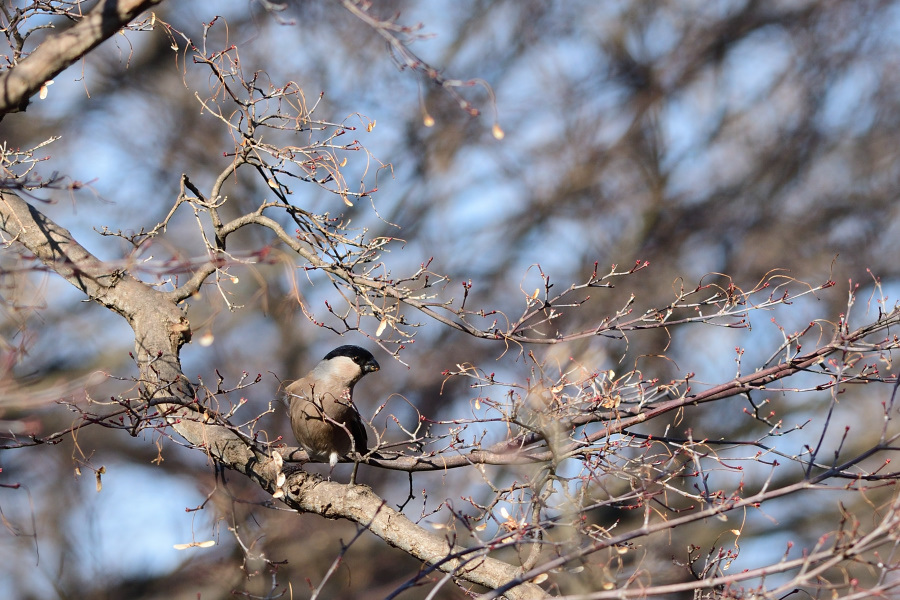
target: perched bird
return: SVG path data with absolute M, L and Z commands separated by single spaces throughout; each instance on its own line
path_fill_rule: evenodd
M 313 461 L 330 463 L 332 470 L 341 457 L 353 451 L 361 455 L 367 453 L 367 432 L 359 414 L 353 403 L 352 393 L 355 384 L 367 373 L 378 371 L 380 366 L 369 351 L 354 345 L 343 345 L 329 352 L 319 364 L 303 378 L 292 383 L 286 388 L 285 395 L 290 404 L 290 419 L 294 435 Z

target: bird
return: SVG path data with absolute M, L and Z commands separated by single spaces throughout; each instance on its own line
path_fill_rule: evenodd
M 361 455 L 366 454 L 368 441 L 364 424 L 353 402 L 353 387 L 364 375 L 380 370 L 379 364 L 368 350 L 354 345 L 342 345 L 329 352 L 306 376 L 288 385 L 284 394 L 289 403 L 290 420 L 295 437 L 312 461 L 329 463 L 332 470 L 342 457 L 353 451 Z

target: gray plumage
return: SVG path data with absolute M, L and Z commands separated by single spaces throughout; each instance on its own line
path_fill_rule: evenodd
M 365 427 L 352 399 L 353 386 L 367 373 L 377 371 L 380 367 L 371 353 L 358 346 L 346 345 L 339 347 L 327 354 L 323 360 L 303 378 L 294 382 L 287 387 L 285 393 L 290 403 L 290 416 L 293 432 L 297 440 L 313 461 L 330 463 L 333 468 L 342 456 L 354 451 L 361 455 L 367 453 L 367 436 Z

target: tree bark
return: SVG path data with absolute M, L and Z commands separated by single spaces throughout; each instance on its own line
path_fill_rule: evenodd
M 87 15 L 70 28 L 44 41 L 26 58 L 0 75 L 0 115 L 25 109 L 31 96 L 37 92 L 45 82 L 53 78 L 101 43 L 115 34 L 143 11 L 163 0 L 101 0 Z
M 204 411 L 195 400 L 193 387 L 182 373 L 179 352 L 182 345 L 190 341 L 190 326 L 176 302 L 122 270 L 113 269 L 91 254 L 64 229 L 15 194 L 3 190 L 0 194 L 0 228 L 12 237 L 8 242 L 21 244 L 46 266 L 67 280 L 93 300 L 124 317 L 133 329 L 142 390 L 146 400 L 154 401 L 174 431 L 194 447 L 202 450 L 227 468 L 243 473 L 271 493 L 275 492 L 279 469 L 268 453 Z M 414 524 L 402 514 L 392 509 L 367 486 L 351 486 L 325 481 L 302 470 L 297 470 L 286 479 L 284 502 L 296 510 L 318 514 L 327 518 L 344 518 L 364 526 L 391 545 L 462 580 L 495 589 L 514 579 L 520 571 L 512 565 L 489 557 L 446 560 L 449 555 L 464 553 L 465 549 Z M 547 597 L 538 585 L 526 583 L 507 592 L 508 598 L 533 599 Z

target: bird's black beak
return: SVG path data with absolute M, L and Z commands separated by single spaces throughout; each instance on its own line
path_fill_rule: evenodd
M 365 363 L 363 369 L 365 373 L 374 372 L 380 370 L 380 366 L 374 359 Z

